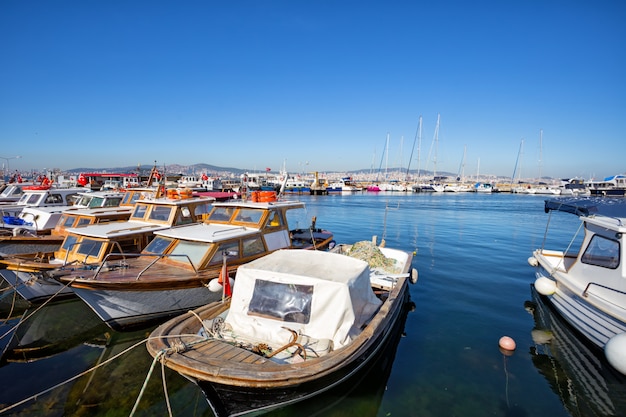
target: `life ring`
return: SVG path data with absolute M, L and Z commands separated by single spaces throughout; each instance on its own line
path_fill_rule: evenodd
M 261 202 L 273 202 L 277 200 L 276 193 L 275 191 L 261 191 L 259 192 L 258 201 Z

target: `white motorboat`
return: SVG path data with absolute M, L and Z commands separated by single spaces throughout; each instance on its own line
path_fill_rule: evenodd
M 540 294 L 545 295 L 559 313 L 575 328 L 594 344 L 604 350 L 609 363 L 622 373 L 626 373 L 626 199 L 589 198 L 563 198 L 546 200 L 545 205 L 546 212 L 559 211 L 578 215 L 582 223 L 566 250 L 536 249 L 528 260 L 530 265 L 536 267 L 536 276 L 535 287 Z M 580 229 L 584 229 L 584 236 L 577 236 Z

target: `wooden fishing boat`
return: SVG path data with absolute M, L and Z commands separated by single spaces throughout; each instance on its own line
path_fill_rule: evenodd
M 140 254 L 126 255 L 117 262 L 112 260 L 114 256 L 119 258 L 120 254 L 110 253 L 103 261 L 102 267 L 96 269 L 64 270 L 60 280 L 63 284 L 67 285 L 108 324 L 115 329 L 141 325 L 189 310 L 221 298 L 222 286 L 218 284 L 218 278 L 224 267 L 233 271 L 240 265 L 282 248 L 315 249 L 325 250 L 334 243 L 332 233 L 312 226 L 308 230 L 298 229 L 290 230 L 287 218 L 290 210 L 304 210 L 304 204 L 296 201 L 270 201 L 264 202 L 233 201 L 214 203 L 208 218 L 204 223 L 168 229 L 155 232 L 155 237 Z
M 409 300 L 408 283 L 416 280 L 416 271 L 410 275 L 412 253 L 377 246 L 371 242 L 358 242 L 369 244 L 368 260 L 380 260 L 375 268 L 365 261 L 342 254 L 343 245 L 330 252 L 281 250 L 241 266 L 237 272 L 232 298 L 210 304 L 170 320 L 153 331 L 147 343 L 148 352 L 168 367 L 195 382 L 203 391 L 216 416 L 233 416 L 266 411 L 310 398 L 333 388 L 370 366 L 389 340 L 396 336 L 403 311 Z
M 125 253 L 138 253 L 154 238 L 154 232 L 176 226 L 196 223 L 204 220 L 210 210 L 213 198 L 192 198 L 148 198 L 137 201 L 128 221 L 108 222 L 66 229 L 67 234 L 63 240 L 61 246 L 50 252 L 41 251 L 7 256 L 0 259 L 0 264 L 7 269 L 0 274 L 23 298 L 32 303 L 41 302 L 53 296 L 74 296 L 73 292 L 50 276 L 49 272 L 54 271 L 56 276 L 78 270 L 92 270 L 106 259 L 111 260 L 123 258 Z

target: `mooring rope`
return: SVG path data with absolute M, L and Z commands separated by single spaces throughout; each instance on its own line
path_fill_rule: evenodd
M 55 293 L 43 303 L 39 306 L 32 312 L 25 317 L 22 318 L 16 325 L 12 327 L 6 332 L 0 336 L 0 340 L 1 340 L 16 329 L 22 323 L 27 320 L 40 310 L 54 299 L 59 293 L 65 289 L 75 281 L 78 277 L 73 278 L 73 279 L 63 286 Z
M 133 349 L 145 343 L 149 339 L 145 339 L 135 344 L 115 355 L 103 362 L 93 367 L 70 378 L 53 386 L 20 401 L 4 408 L 0 409 L 0 414 L 26 403 L 27 402 L 36 399 L 41 396 L 51 391 L 77 379 L 88 374 L 93 371 L 109 363 Z

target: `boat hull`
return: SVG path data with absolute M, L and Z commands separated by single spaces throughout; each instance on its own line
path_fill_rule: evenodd
M 335 371 L 327 375 L 308 382 L 277 388 L 265 388 L 243 387 L 213 383 L 201 380 L 193 380 L 201 389 L 214 413 L 217 417 L 236 416 L 265 412 L 316 397 L 330 390 L 337 389 L 344 385 L 354 383 L 361 375 L 366 373 L 378 361 L 382 361 L 391 348 L 395 350 L 404 327 L 409 296 L 405 290 L 402 301 L 398 300 L 397 307 L 389 318 L 388 326 L 376 338 L 371 340 L 367 347 L 359 357 L 345 363 Z
M 595 345 L 603 349 L 609 339 L 618 334 L 626 332 L 626 323 L 613 317 L 591 303 L 563 284 L 556 286 L 556 293 L 546 298 L 550 303 L 567 322 Z M 536 274 L 537 278 L 546 277 L 550 277 L 543 269 Z
M 10 285 L 25 300 L 31 304 L 36 304 L 44 302 L 52 297 L 56 300 L 75 296 L 74 292 L 67 286 L 61 284 L 55 280 L 44 276 L 40 276 L 25 272 L 17 272 L 5 269 L 0 271 L 0 277 Z
M 74 285 L 73 290 L 107 325 L 116 330 L 120 330 L 147 325 L 159 320 L 177 315 L 205 304 L 217 301 L 223 297 L 221 293 L 212 292 L 199 282 L 197 286 L 192 288 L 148 290 L 119 290 L 83 288 L 79 285 Z

